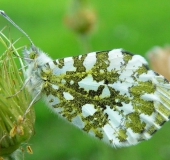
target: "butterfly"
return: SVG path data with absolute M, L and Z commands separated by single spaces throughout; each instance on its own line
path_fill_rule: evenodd
M 47 102 L 47 106 L 58 115 L 90 135 L 95 137 L 105 142 L 113 147 L 121 147 L 134 145 L 144 140 L 151 138 L 154 133 L 161 128 L 164 123 L 169 120 L 170 114 L 170 103 L 169 99 L 170 95 L 170 84 L 163 76 L 149 69 L 147 61 L 141 55 L 134 55 L 121 49 L 116 49 L 105 51 L 92 52 L 84 55 L 53 60 L 45 53 L 35 46 L 27 34 L 21 29 L 1 10 L 0 13 L 22 32 L 27 36 L 31 43 L 30 49 L 25 49 L 23 52 L 24 57 L 27 67 L 25 75 L 25 85 L 33 98 L 31 104 L 39 99 L 43 99 Z

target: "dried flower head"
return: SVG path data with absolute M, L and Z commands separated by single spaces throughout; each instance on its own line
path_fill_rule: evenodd
M 33 135 L 34 131 L 34 127 L 35 116 L 34 111 L 32 106 L 28 114 L 27 114 L 24 119 L 23 116 L 31 100 L 30 96 L 25 87 L 22 91 L 15 95 L 14 94 L 18 91 L 19 91 L 23 84 L 23 75 L 24 69 L 22 64 L 22 60 L 23 59 L 19 58 L 18 50 L 22 48 L 20 48 L 16 49 L 14 46 L 6 36 L 1 31 L 0 34 L 0 40 L 1 44 L 0 47 L 3 48 L 5 47 L 4 52 L 0 54 L 0 76 L 1 74 L 0 83 L 0 157 L 2 156 L 6 156 L 8 157 L 24 143 L 27 143 L 31 136 Z M 20 64 L 23 70 L 19 71 L 18 63 Z M 7 45 L 6 43 L 7 40 Z
M 152 69 L 165 77 L 170 81 L 170 46 L 165 46 L 167 47 L 155 47 L 149 51 L 148 51 L 147 55 L 150 62 L 151 67 Z

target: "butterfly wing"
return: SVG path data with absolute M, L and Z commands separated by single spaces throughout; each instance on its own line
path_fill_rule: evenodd
M 162 76 L 157 74 L 151 70 L 148 69 L 146 60 L 138 55 L 133 55 L 120 49 L 115 49 L 115 50 L 99 52 L 93 52 L 88 54 L 75 57 L 71 57 L 53 61 L 47 63 L 42 67 L 40 72 L 42 77 L 45 81 L 43 89 L 43 94 L 46 100 L 49 104 L 49 107 L 67 120 L 86 132 L 104 141 L 112 146 L 118 147 L 125 146 L 134 145 L 143 140 L 149 139 L 161 126 L 164 122 L 168 120 L 170 115 L 169 91 L 170 87 L 169 82 Z

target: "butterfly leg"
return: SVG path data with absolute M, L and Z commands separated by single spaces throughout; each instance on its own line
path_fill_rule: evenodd
M 21 90 L 19 90 L 14 94 L 10 96 L 6 97 L 7 98 L 11 98 L 15 96 L 21 92 L 26 86 L 30 81 L 32 77 L 29 77 L 24 83 L 22 87 L 19 89 Z
M 36 101 L 40 95 L 42 91 L 40 90 L 35 96 L 30 103 L 27 108 L 23 116 L 23 119 L 25 119 L 25 117 L 27 114 L 28 113 L 29 113 L 31 106 L 35 103 L 33 102 L 37 102 Z

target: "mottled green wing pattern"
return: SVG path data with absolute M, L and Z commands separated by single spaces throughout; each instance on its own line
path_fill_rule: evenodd
M 143 140 L 149 139 L 169 118 L 170 114 L 169 105 L 170 107 L 169 96 L 170 84 L 164 77 L 148 69 L 146 60 L 138 55 L 133 55 L 120 49 L 115 49 L 115 50 L 99 52 L 93 52 L 88 54 L 51 61 L 41 66 L 38 70 L 39 75 L 43 81 L 42 84 L 42 92 L 45 99 L 48 103 L 50 108 L 70 122 L 87 133 L 100 139 L 113 146 L 117 147 L 133 145 Z

